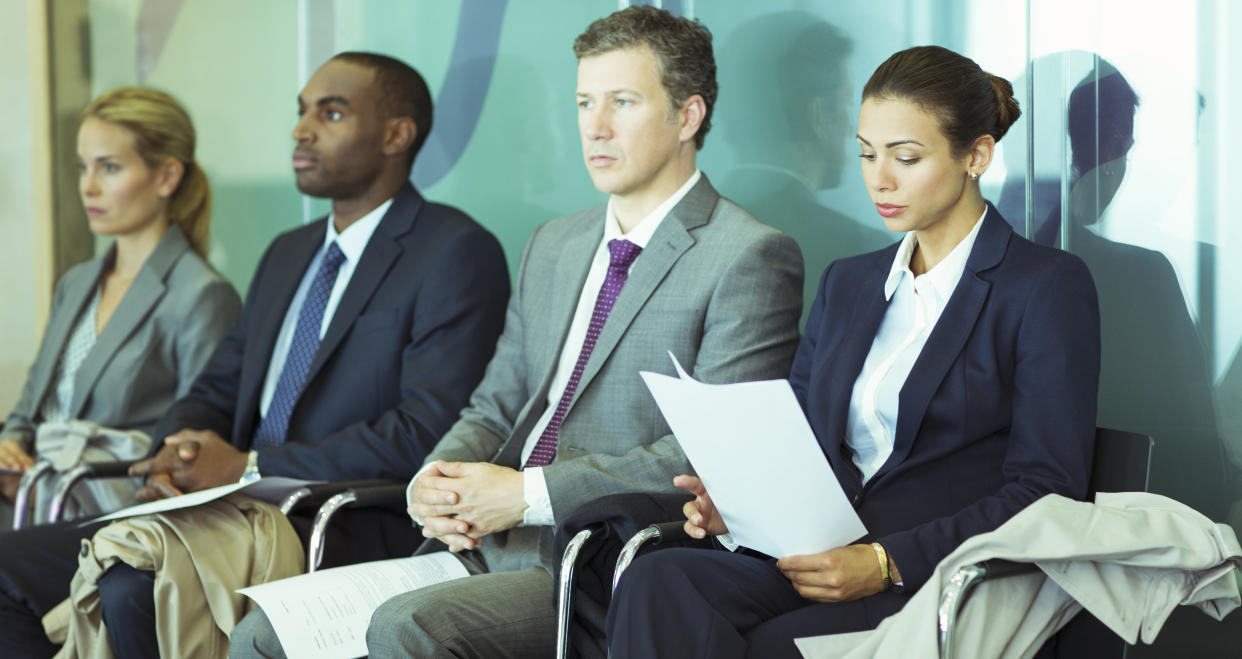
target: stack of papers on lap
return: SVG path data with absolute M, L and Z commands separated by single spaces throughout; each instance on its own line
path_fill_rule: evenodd
M 735 542 L 774 557 L 817 553 L 851 543 L 867 532 L 838 482 L 819 445 L 787 380 L 779 380 L 719 385 L 704 384 L 694 379 L 673 359 L 679 378 L 643 371 L 642 376 L 684 452 L 720 512 Z

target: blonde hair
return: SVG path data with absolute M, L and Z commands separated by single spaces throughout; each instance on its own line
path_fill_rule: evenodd
M 169 200 L 168 211 L 170 220 L 179 226 L 196 252 L 205 257 L 209 246 L 210 232 L 211 193 L 207 176 L 195 159 L 196 134 L 188 114 L 179 102 L 168 94 L 154 89 L 132 86 L 114 88 L 94 99 L 82 113 L 82 119 L 95 118 L 115 124 L 128 130 L 134 136 L 135 150 L 148 166 L 155 169 L 171 157 L 182 163 L 185 172 Z

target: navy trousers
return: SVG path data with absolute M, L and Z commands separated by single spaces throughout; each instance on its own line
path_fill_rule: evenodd
M 638 558 L 625 573 L 609 610 L 606 626 L 610 655 L 613 659 L 670 657 L 710 657 L 722 659 L 802 657 L 793 642 L 797 637 L 868 630 L 877 626 L 882 619 L 899 610 L 909 598 L 902 594 L 882 593 L 856 601 L 841 603 L 818 603 L 802 598 L 776 567 L 775 561 L 720 550 L 674 548 L 657 551 Z
M 3 656 L 30 658 L 52 657 L 58 649 L 46 638 L 40 619 L 47 611 L 69 596 L 70 581 L 77 568 L 81 541 L 93 535 L 103 524 L 97 523 L 79 527 L 77 521 L 38 526 L 20 531 L 0 531 L 0 651 Z

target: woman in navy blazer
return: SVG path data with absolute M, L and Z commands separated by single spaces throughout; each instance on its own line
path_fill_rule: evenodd
M 0 519 L 6 515 L 22 471 L 33 464 L 35 431 L 42 422 L 86 419 L 108 427 L 149 432 L 178 395 L 185 392 L 241 309 L 235 289 L 206 262 L 210 215 L 210 190 L 207 177 L 194 159 L 195 133 L 188 114 L 176 100 L 161 91 L 123 86 L 100 95 L 84 110 L 78 137 L 79 190 L 92 233 L 116 239 L 101 256 L 68 270 L 58 283 L 48 325 L 18 405 L 0 429 Z
M 834 471 L 870 533 L 856 543 L 813 555 L 770 559 L 745 551 L 670 549 L 641 558 L 629 569 L 613 601 L 607 627 L 611 657 L 699 656 L 800 656 L 793 643 L 795 637 L 870 629 L 901 608 L 943 558 L 968 537 L 994 529 L 1031 502 L 1051 492 L 1079 499 L 1085 494 L 1093 442 L 1100 353 L 1098 307 L 1093 280 L 1078 257 L 1021 239 L 981 194 L 977 178 L 990 164 L 996 143 L 1020 114 L 1009 83 L 954 52 L 932 46 L 901 51 L 882 64 L 864 88 L 858 134 L 864 181 L 888 229 L 906 234 L 901 242 L 880 251 L 835 261 L 824 273 L 789 380 Z M 674 484 L 697 495 L 685 508 L 687 530 L 698 538 L 728 532 L 697 477 L 680 476 Z M 814 524 L 816 502 L 795 501 L 788 504 L 807 510 L 807 524 Z

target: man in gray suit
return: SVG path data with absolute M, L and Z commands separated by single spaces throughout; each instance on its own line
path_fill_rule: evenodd
M 628 8 L 592 24 L 573 44 L 579 60 L 577 98 L 584 159 L 595 186 L 610 197 L 607 203 L 541 225 L 527 241 L 496 353 L 462 417 L 441 440 L 410 484 L 410 512 L 427 537 L 441 541 L 458 555 L 473 576 L 404 594 L 388 601 L 373 616 L 367 638 L 371 657 L 550 657 L 555 646 L 554 525 L 585 504 L 613 492 L 671 492 L 673 476 L 690 468 L 640 377 L 639 370 L 673 373 L 669 352 L 699 379 L 717 383 L 785 377 L 796 345 L 802 286 L 802 257 L 794 242 L 719 195 L 696 167 L 696 154 L 707 132 L 717 88 L 710 32 L 699 24 L 644 5 Z M 267 622 L 255 612 L 232 634 L 232 655 L 277 655 Z

